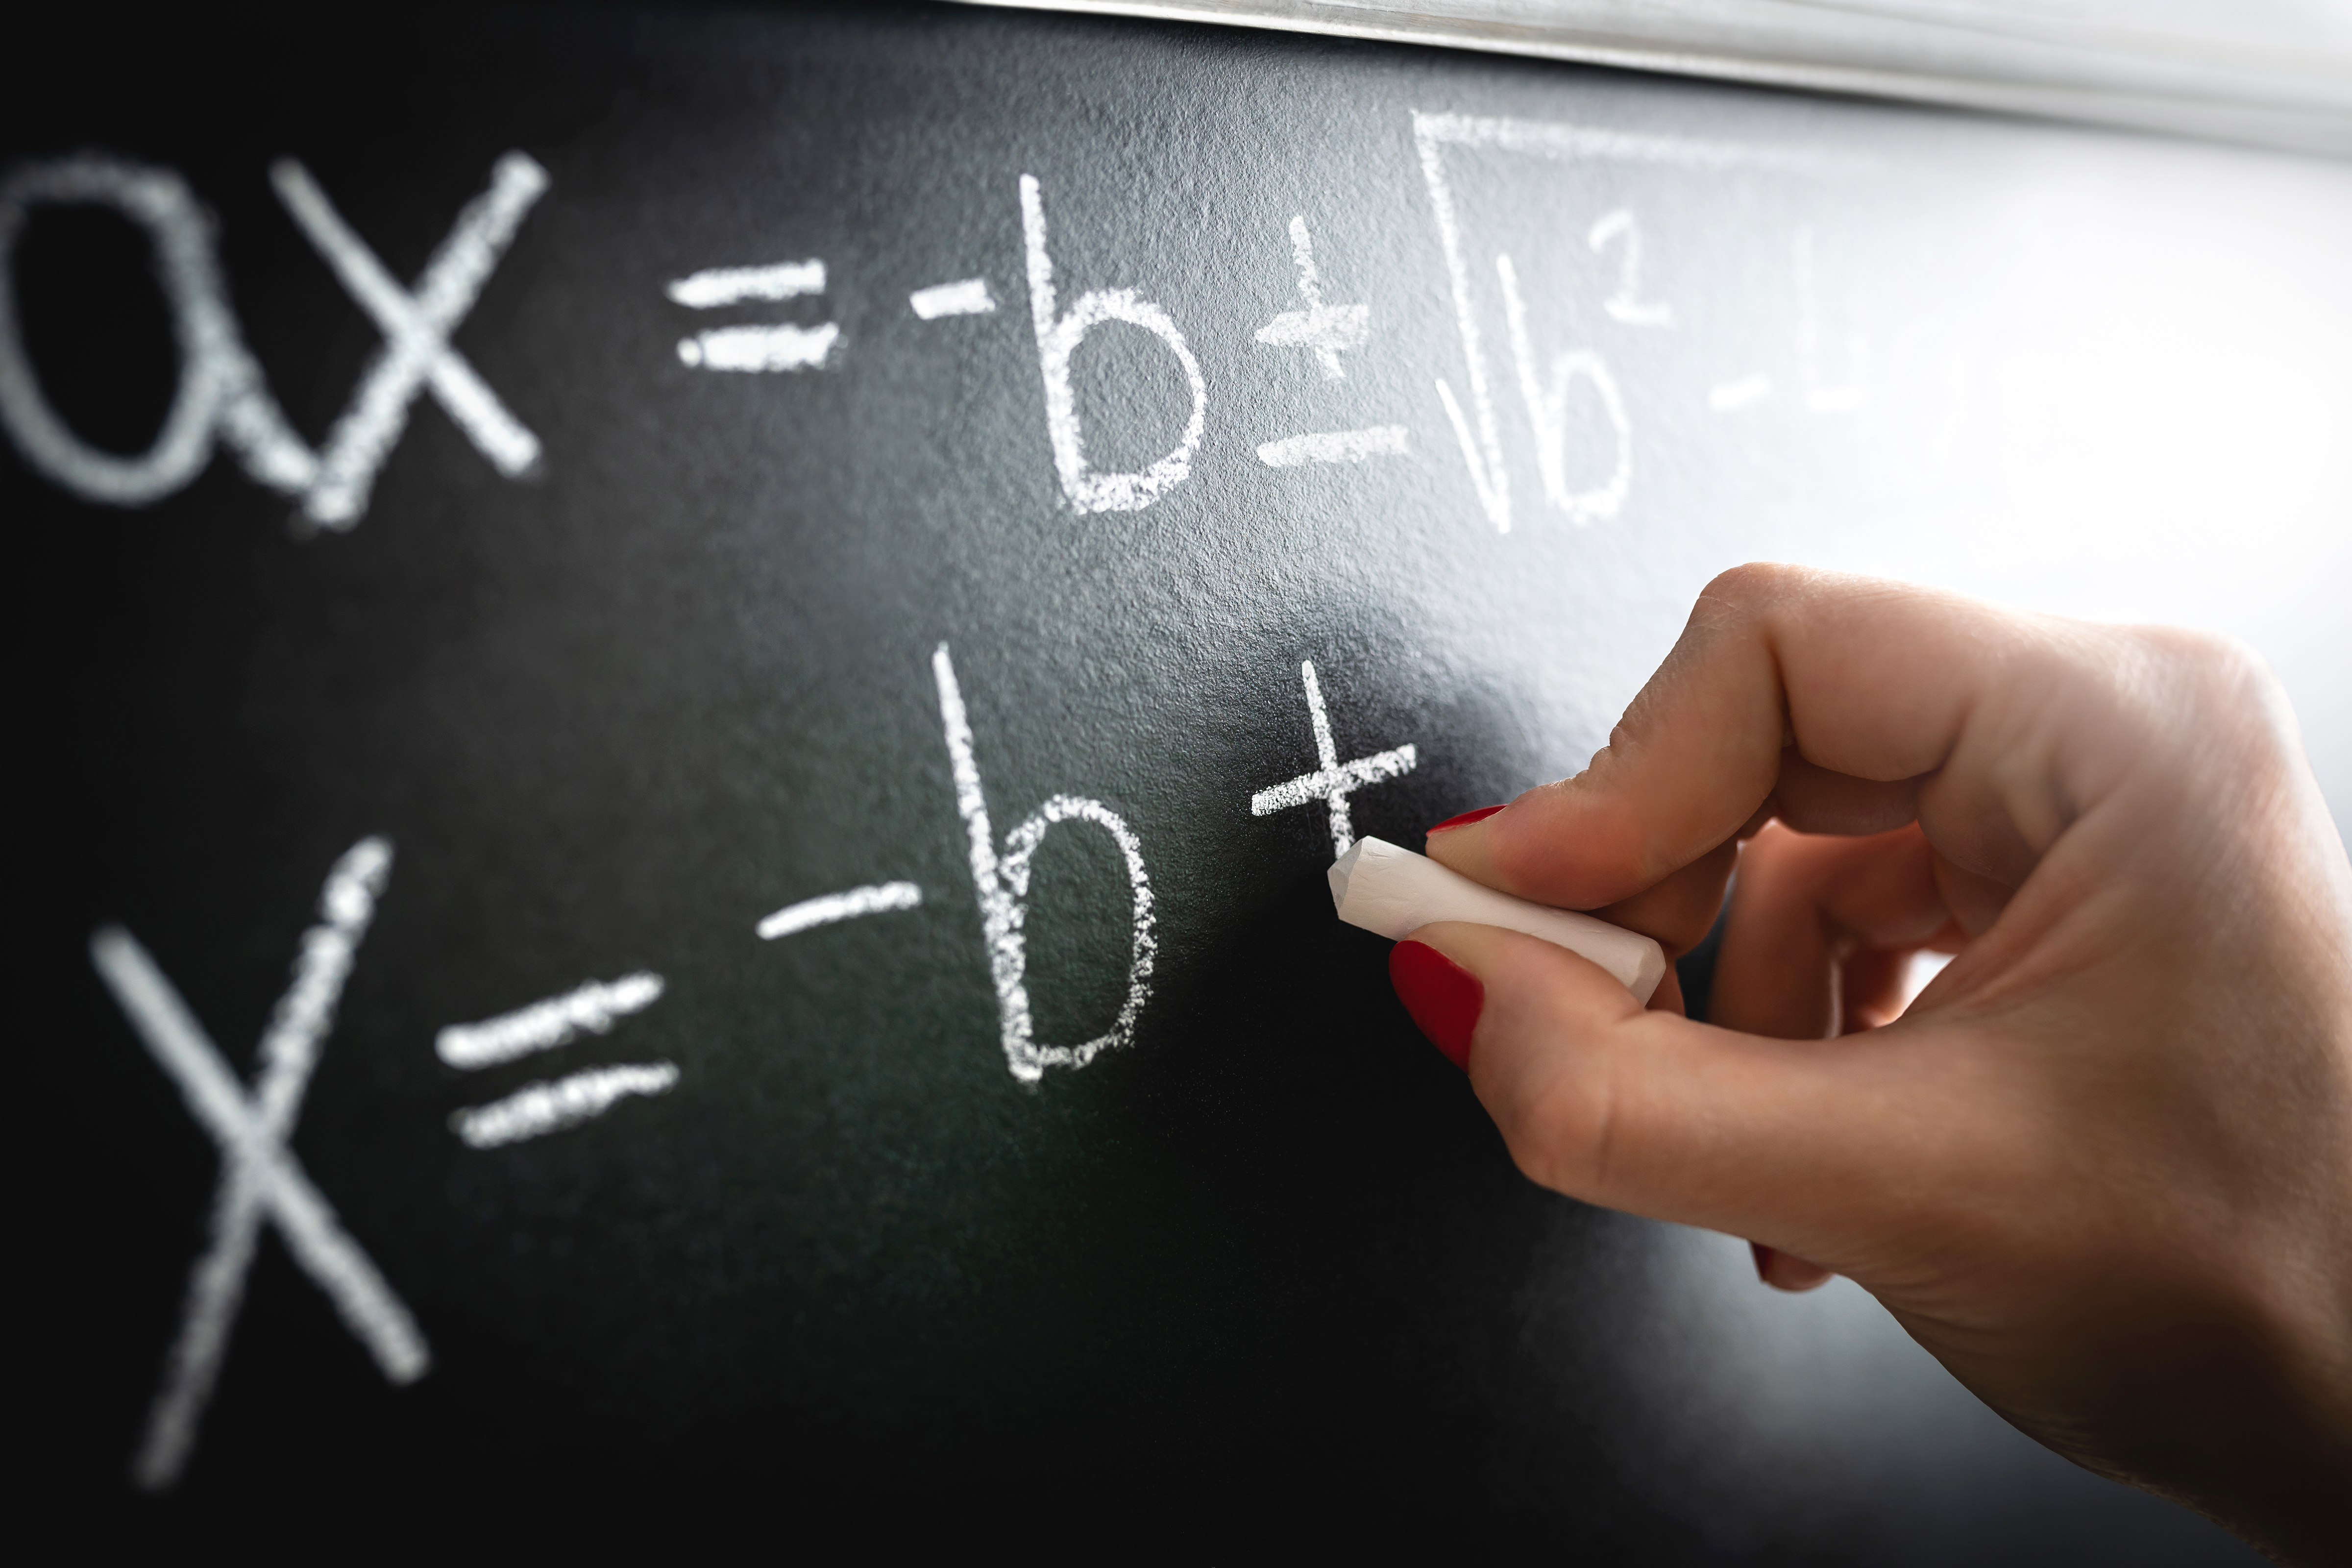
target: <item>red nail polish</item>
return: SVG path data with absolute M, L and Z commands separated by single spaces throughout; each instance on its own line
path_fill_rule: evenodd
M 1484 987 L 1477 978 L 1427 944 L 1405 940 L 1391 949 L 1388 970 L 1394 989 L 1418 1026 L 1456 1067 L 1466 1070 L 1473 1033 L 1484 1005 Z
M 1504 809 L 1505 805 L 1497 805 L 1479 808 L 1451 817 L 1425 830 L 1428 836 L 1482 820 Z
M 1766 1245 L 1749 1241 L 1749 1246 L 1754 1265 L 1759 1280 L 1769 1284 L 1769 1268 L 1775 1256 L 1775 1249 Z

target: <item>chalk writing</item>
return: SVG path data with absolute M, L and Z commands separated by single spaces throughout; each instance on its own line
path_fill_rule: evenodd
M 185 487 L 224 446 L 256 481 L 299 500 L 303 518 L 331 531 L 358 522 L 420 396 L 430 395 L 499 475 L 516 479 L 543 461 L 542 442 L 491 389 L 453 341 L 550 183 L 547 170 L 519 151 L 501 157 L 411 285 L 400 284 L 300 163 L 277 162 L 268 179 L 297 228 L 383 339 L 318 451 L 294 432 L 243 339 L 203 205 L 175 172 L 93 154 L 27 164 L 0 181 L 0 421 L 33 468 L 78 495 L 113 505 L 145 505 Z M 1843 177 L 1869 164 L 1806 149 L 1700 141 L 1524 121 L 1413 113 L 1412 131 L 1437 230 L 1462 366 L 1431 381 L 1484 518 L 1507 533 L 1515 522 L 1510 462 L 1531 459 L 1544 509 L 1580 524 L 1622 515 L 1634 491 L 1634 419 L 1613 363 L 1641 334 L 1690 326 L 1645 275 L 1652 237 L 1631 205 L 1611 207 L 1581 231 L 1583 247 L 1612 273 L 1587 310 L 1500 249 L 1473 243 L 1447 159 L 1487 154 L 1649 166 L 1690 176 Z M 413 1320 L 319 1194 L 289 1147 L 299 1103 L 391 863 L 389 847 L 369 838 L 337 863 L 250 1089 L 238 1083 L 142 947 L 111 926 L 91 938 L 99 973 L 224 1154 L 210 1243 L 192 1274 L 186 1310 L 135 1467 L 142 1486 L 166 1486 L 184 1467 L 235 1318 L 261 1226 L 272 1224 L 394 1382 L 421 1374 L 428 1356 Z M 1132 1041 L 1150 996 L 1158 951 L 1156 904 L 1139 834 L 1103 799 L 1056 793 L 1002 833 L 993 824 L 964 697 L 944 642 L 931 667 L 1008 1070 L 1026 1084 Z M 1076 513 L 1145 510 L 1192 476 L 1207 429 L 1208 383 L 1170 310 L 1129 287 L 1069 290 L 1058 279 L 1042 181 L 1017 176 L 1024 279 L 1056 484 Z M 147 450 L 126 457 L 92 448 L 49 405 L 26 349 L 14 275 L 19 239 L 36 211 L 95 205 L 131 222 L 152 250 L 180 356 L 170 408 Z M 1076 1045 L 1040 1041 L 1032 1012 L 1026 931 L 1034 858 L 1061 824 L 1091 824 L 1116 847 L 1129 885 L 1126 984 L 1109 1026 Z M 1140 328 L 1175 360 L 1191 403 L 1173 446 L 1131 472 L 1103 472 L 1089 460 L 1071 361 L 1090 332 L 1108 322 Z M 1847 331 L 1830 352 L 1811 227 L 1790 236 L 1794 363 L 1717 380 L 1703 395 L 1723 414 L 1762 405 L 1782 389 L 1813 414 L 1854 411 L 1868 400 L 1869 341 Z M 441 1028 L 434 1048 L 447 1067 L 476 1073 L 609 1033 L 666 994 L 661 975 L 640 972 L 584 983 L 499 1016 Z M 446 1125 L 468 1149 L 496 1150 L 587 1123 L 628 1100 L 668 1094 L 681 1079 L 672 1061 L 591 1066 L 452 1112 Z M 1340 384 L 1371 337 L 1371 305 L 1333 302 L 1333 258 L 1299 212 L 1287 222 L 1287 280 L 1297 300 L 1251 330 L 1259 348 L 1308 355 L 1322 384 Z M 1417 767 L 1412 743 L 1343 762 L 1315 663 L 1300 662 L 1315 767 L 1249 796 L 1254 816 L 1320 804 L 1337 855 L 1353 846 L 1352 796 Z M 719 323 L 675 340 L 677 360 L 695 370 L 771 374 L 841 367 L 845 331 L 837 321 Z M 690 312 L 781 305 L 816 313 L 835 279 L 822 258 L 695 269 L 663 285 L 668 304 Z M 846 921 L 923 908 L 922 889 L 900 879 L 798 899 L 756 921 L 758 937 L 776 941 Z M 1407 455 L 1412 428 L 1402 422 L 1280 436 L 1254 447 L 1263 467 L 1289 469 Z M 904 297 L 919 321 L 996 315 L 999 300 L 977 274 L 915 289 Z M 1507 450 L 1515 388 L 1528 445 Z
M 1617 384 L 1599 354 L 1586 348 L 1561 353 L 1551 361 L 1548 380 L 1538 374 L 1516 271 L 1507 255 L 1497 255 L 1496 265 L 1505 304 L 1508 335 L 1519 384 L 1535 437 L 1538 467 L 1547 501 L 1579 523 L 1613 515 L 1622 508 L 1631 484 L 1632 430 Z M 1614 460 L 1609 477 L 1597 486 L 1571 490 L 1567 471 L 1566 447 L 1569 394 L 1580 380 L 1591 384 L 1614 437 Z
M 1630 209 L 1619 208 L 1603 215 L 1589 230 L 1586 243 L 1597 254 L 1615 241 L 1622 248 L 1616 289 L 1603 302 L 1603 308 L 1613 320 L 1634 326 L 1673 327 L 1675 315 L 1670 304 L 1643 299 L 1642 288 L 1642 240 L 1637 220 Z
M 893 881 L 813 898 L 786 906 L 761 919 L 755 929 L 762 940 L 775 940 L 824 925 L 875 913 L 915 909 L 923 902 L 919 888 L 911 882 Z
M 1309 463 L 1357 462 L 1370 457 L 1402 455 L 1406 451 L 1407 433 L 1404 426 L 1391 426 L 1286 437 L 1262 444 L 1256 450 L 1261 461 L 1272 468 L 1289 468 Z
M 688 367 L 721 372 L 762 373 L 793 372 L 824 366 L 841 335 L 837 323 L 828 321 L 810 328 L 789 323 L 735 325 L 708 330 L 678 341 L 675 348 L 679 361 Z M 673 302 L 696 310 L 709 310 L 751 302 L 776 302 L 824 292 L 827 270 L 821 258 L 803 261 L 703 269 L 668 283 L 665 292 Z
M 429 1369 L 429 1350 L 412 1316 L 318 1191 L 289 1146 L 304 1094 L 391 867 L 390 845 L 373 837 L 359 841 L 335 864 L 320 894 L 320 921 L 305 932 L 291 982 L 261 1039 L 259 1078 L 248 1093 L 144 947 L 120 926 L 99 929 L 89 944 L 94 967 L 152 1057 L 178 1086 L 193 1115 L 220 1148 L 224 1163 L 213 1202 L 209 1245 L 192 1269 L 181 1325 L 131 1469 L 137 1485 L 154 1491 L 173 1484 L 189 1458 L 239 1310 L 263 1220 L 275 1225 L 295 1260 L 325 1294 L 390 1382 L 406 1384 Z
M 837 324 L 827 322 L 812 329 L 789 324 L 733 326 L 709 330 L 679 342 L 677 350 L 680 362 L 688 367 L 724 372 L 773 373 L 823 367 L 839 335 Z
M 478 1070 L 563 1046 L 584 1033 L 607 1034 L 619 1019 L 645 1009 L 661 997 L 667 988 L 661 975 L 641 971 L 610 982 L 588 982 L 572 990 L 480 1022 L 446 1026 L 436 1036 L 436 1053 L 444 1063 L 463 1070 Z M 665 1062 L 586 1069 L 551 1083 L 534 1083 L 489 1104 L 459 1110 L 449 1117 L 449 1128 L 470 1147 L 485 1151 L 563 1130 L 601 1115 L 624 1097 L 666 1093 L 678 1079 L 675 1065 Z
M 490 188 L 466 207 L 411 290 L 395 283 L 299 163 L 282 160 L 270 170 L 276 193 L 341 283 L 385 335 L 322 452 L 314 454 L 293 430 L 268 389 L 227 300 L 209 225 L 193 194 L 174 173 L 95 155 L 31 165 L 0 184 L 0 419 L 28 462 L 57 483 L 88 500 L 121 506 L 146 505 L 181 489 L 206 466 L 215 440 L 226 440 L 257 483 L 301 499 L 300 515 L 312 526 L 346 531 L 362 520 L 374 479 L 404 431 L 409 405 L 426 388 L 477 447 L 509 479 L 530 472 L 541 455 L 538 438 L 515 418 L 447 341 L 477 299 L 529 209 L 549 184 L 546 171 L 521 153 L 508 153 L 494 167 Z M 171 409 L 148 451 L 130 458 L 101 452 L 80 441 L 49 408 L 26 353 L 15 303 L 14 255 L 26 216 L 42 204 L 108 206 L 144 230 L 155 251 L 181 363 Z
M 1449 149 L 1494 151 L 1565 163 L 1595 162 L 1643 165 L 1704 174 L 1751 172 L 1817 179 L 1856 174 L 1875 166 L 1868 158 L 1765 143 L 1702 140 L 1559 123 L 1413 111 L 1414 142 L 1438 232 L 1466 372 L 1467 409 L 1446 379 L 1434 381 L 1438 400 L 1457 439 L 1473 491 L 1486 518 L 1501 532 L 1509 532 L 1514 517 L 1509 478 L 1462 218 L 1445 159 Z M 1598 490 L 1570 491 L 1546 470 L 1547 499 L 1579 521 L 1607 514 L 1623 504 L 1616 481 L 1630 475 L 1630 430 L 1612 381 L 1601 391 L 1606 368 L 1596 360 L 1577 362 L 1564 374 L 1555 361 L 1552 384 L 1564 396 L 1567 379 L 1591 379 L 1618 437 L 1619 465 Z M 1528 378 L 1532 357 L 1521 354 L 1522 385 L 1536 428 L 1539 463 L 1560 423 L 1549 417 L 1549 389 Z M 1621 266 L 1619 296 L 1638 310 L 1643 307 L 1637 289 L 1630 291 Z M 1587 242 L 1604 245 L 1619 231 L 1597 226 Z M 1631 215 L 1622 231 L 1633 257 Z
M 1255 342 L 1272 346 L 1312 350 L 1327 380 L 1340 380 L 1345 374 L 1339 356 L 1342 352 L 1360 347 L 1369 338 L 1369 306 L 1362 304 L 1328 306 L 1324 302 L 1310 236 L 1303 214 L 1291 218 L 1289 231 L 1295 266 L 1298 273 L 1297 289 L 1307 309 L 1281 312 L 1255 331 Z
M 954 316 L 987 314 L 995 312 L 996 303 L 984 279 L 974 278 L 914 290 L 908 297 L 909 305 L 919 318 L 928 321 Z
M 1057 476 L 1067 503 L 1077 512 L 1139 510 L 1186 479 L 1206 427 L 1207 389 L 1198 361 L 1167 310 L 1128 289 L 1097 289 L 1081 295 L 1066 314 L 1059 311 L 1041 185 L 1026 173 L 1019 180 L 1028 289 L 1043 384 L 1046 422 Z M 1175 356 L 1191 389 L 1192 406 L 1182 435 L 1174 447 L 1139 471 L 1098 473 L 1087 462 L 1070 374 L 1072 354 L 1089 331 L 1108 321 L 1123 321 L 1157 335 Z
M 496 1101 L 455 1112 L 450 1121 L 451 1129 L 468 1147 L 485 1151 L 546 1135 L 599 1117 L 624 1098 L 666 1094 L 678 1081 L 678 1068 L 668 1061 L 629 1064 L 584 1070 L 551 1082 L 536 1082 Z
M 436 1053 L 445 1064 L 467 1070 L 491 1066 L 564 1045 L 583 1032 L 607 1034 L 619 1018 L 642 1010 L 662 995 L 665 986 L 661 975 L 639 972 L 613 982 L 588 982 L 572 991 L 479 1023 L 446 1026 L 436 1036 Z
M 398 285 L 301 163 L 284 159 L 270 168 L 272 186 L 301 231 L 384 339 L 320 450 L 313 452 L 292 429 L 243 341 L 201 204 L 175 172 L 93 154 L 24 165 L 0 182 L 0 423 L 33 468 L 79 495 L 114 505 L 143 506 L 184 488 L 224 443 L 257 481 L 299 499 L 306 524 L 336 531 L 355 526 L 421 393 L 428 393 L 502 476 L 522 478 L 544 460 L 541 440 L 494 393 L 451 341 L 549 183 L 547 171 L 519 151 L 497 160 L 488 187 L 466 207 L 412 287 Z M 1667 329 L 1682 323 L 1675 306 L 1648 291 L 1649 233 L 1632 205 L 1611 206 L 1582 232 L 1585 249 L 1613 259 L 1613 279 L 1573 342 L 1546 345 L 1535 321 L 1549 307 L 1508 254 L 1491 253 L 1500 311 L 1477 298 L 1472 244 L 1447 159 L 1474 153 L 1640 166 L 1699 177 L 1843 178 L 1875 168 L 1874 160 L 1799 146 L 1702 140 L 1569 124 L 1412 111 L 1411 128 L 1438 237 L 1465 374 L 1431 381 L 1482 515 L 1502 533 L 1514 525 L 1513 476 L 1488 342 L 1498 313 L 1545 508 L 1580 524 L 1622 515 L 1634 492 L 1634 412 L 1594 328 Z M 1191 477 L 1206 432 L 1209 387 L 1199 360 L 1168 309 L 1129 287 L 1093 289 L 1066 300 L 1057 278 L 1042 182 L 1027 173 L 1017 177 L 1024 281 L 1056 483 L 1076 513 L 1142 510 Z M 137 226 L 151 244 L 181 355 L 171 408 L 147 450 L 127 457 L 90 447 L 50 407 L 26 350 L 14 285 L 16 245 L 34 210 L 73 204 L 110 209 Z M 1089 459 L 1072 359 L 1093 329 L 1115 321 L 1148 331 L 1173 356 L 1191 396 L 1181 430 L 1160 457 L 1128 472 L 1103 472 Z M 1255 328 L 1256 344 L 1310 354 L 1325 381 L 1347 379 L 1346 357 L 1369 342 L 1372 307 L 1328 299 L 1328 266 L 1302 212 L 1287 220 L 1289 262 L 1299 302 Z M 1790 240 L 1796 350 L 1789 384 L 1810 413 L 1852 412 L 1868 402 L 1868 339 L 1849 330 L 1833 374 L 1819 294 L 1814 232 L 1800 226 Z M 841 322 L 730 322 L 675 339 L 677 359 L 692 370 L 758 374 L 840 368 L 845 342 Z M 821 298 L 831 281 L 823 258 L 704 268 L 667 282 L 669 302 L 697 311 Z M 1413 427 L 1401 422 L 1275 437 L 1254 447 L 1265 468 L 1289 469 L 1407 455 Z M 999 304 L 985 276 L 919 287 L 905 297 L 919 321 L 995 314 Z M 1729 414 L 1769 401 L 1776 381 L 1753 371 L 1708 384 L 1706 406 Z
M 754 301 L 782 301 L 806 295 L 823 295 L 826 287 L 826 269 L 822 258 L 800 261 L 704 269 L 670 282 L 664 291 L 672 301 L 690 309 L 706 310 Z
M 288 422 L 248 350 L 226 294 L 209 222 L 194 194 L 176 173 L 95 154 L 26 166 L 0 184 L 0 418 L 25 460 L 51 480 L 87 500 L 124 507 L 144 506 L 179 490 L 207 466 L 216 440 L 226 440 L 251 479 L 282 493 L 300 494 L 317 476 L 317 460 Z M 103 452 L 82 442 L 48 405 L 25 349 L 14 270 L 16 247 L 29 213 L 42 205 L 92 205 L 112 210 L 145 232 L 171 317 L 180 368 L 172 403 L 150 447 L 133 458 Z
M 1255 793 L 1251 801 L 1252 815 L 1261 816 L 1318 800 L 1327 805 L 1335 855 L 1344 855 L 1354 843 L 1349 795 L 1356 791 L 1410 773 L 1417 763 L 1417 750 L 1412 743 L 1341 763 L 1317 673 L 1312 661 L 1302 661 L 1300 670 L 1318 762 L 1317 770 Z
M 314 524 L 348 530 L 362 517 L 375 477 L 405 428 L 408 407 L 425 387 L 499 472 L 510 479 L 527 474 L 540 460 L 541 444 L 509 411 L 447 340 L 472 307 L 521 222 L 550 183 L 545 169 L 521 153 L 509 153 L 494 167 L 490 187 L 467 206 L 411 289 L 404 289 L 338 214 L 304 167 L 283 159 L 270 169 L 272 184 L 293 218 L 353 299 L 374 321 L 385 339 L 319 458 L 317 473 L 303 495 L 303 512 Z
M 1129 1043 L 1150 993 L 1157 950 L 1152 894 L 1139 837 L 1120 816 L 1096 799 L 1057 795 L 1007 833 L 1002 857 L 998 851 L 975 754 L 968 713 L 947 645 L 942 642 L 933 653 L 933 670 L 958 808 L 966 827 L 969 861 L 982 919 L 982 933 L 999 1006 L 1001 1042 L 1010 1070 L 1018 1080 L 1035 1083 L 1049 1067 L 1084 1068 L 1102 1051 Z M 1027 956 L 1024 929 L 1032 858 L 1049 829 L 1066 821 L 1086 821 L 1104 829 L 1119 849 L 1131 888 L 1130 957 L 1126 992 L 1111 1026 L 1099 1036 L 1073 1047 L 1046 1046 L 1036 1041 L 1026 985 Z
M 1369 338 L 1370 307 L 1364 304 L 1326 305 L 1308 228 L 1302 214 L 1290 219 L 1289 231 L 1298 290 L 1306 309 L 1280 312 L 1255 332 L 1255 342 L 1273 347 L 1311 350 L 1326 380 L 1344 379 L 1340 353 L 1361 347 Z M 1270 468 L 1291 468 L 1311 463 L 1359 462 L 1374 456 L 1402 455 L 1408 433 L 1401 425 L 1284 437 L 1259 445 L 1256 455 Z

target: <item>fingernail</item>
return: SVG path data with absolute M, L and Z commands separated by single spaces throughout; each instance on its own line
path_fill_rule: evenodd
M 1477 978 L 1431 946 L 1406 940 L 1391 949 L 1388 971 L 1396 993 L 1421 1030 L 1457 1067 L 1466 1071 L 1472 1036 L 1483 1007 L 1484 987 Z
M 1453 816 L 1433 826 L 1425 831 L 1428 836 L 1482 820 L 1506 808 L 1503 805 L 1497 805 L 1479 808 Z
M 1752 1258 L 1759 1281 L 1769 1283 L 1769 1268 L 1775 1256 L 1775 1249 L 1766 1245 L 1749 1241 L 1749 1246 Z

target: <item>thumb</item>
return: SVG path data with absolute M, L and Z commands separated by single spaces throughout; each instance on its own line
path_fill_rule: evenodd
M 1423 928 L 1391 952 L 1391 978 L 1418 1025 L 1465 1069 L 1521 1171 L 1538 1184 L 1591 1204 L 1739 1235 L 1843 1273 L 1878 1262 L 1874 1240 L 1916 1217 L 1922 1195 L 1960 1187 L 1938 1178 L 1965 1169 L 1948 1110 L 1958 1086 L 1937 1082 L 1938 1052 L 1919 1047 L 1923 1026 L 1893 1025 L 1873 1032 L 1870 1042 L 1781 1040 L 1717 1028 L 1643 1006 L 1607 972 L 1561 947 L 1501 928 L 1447 921 Z

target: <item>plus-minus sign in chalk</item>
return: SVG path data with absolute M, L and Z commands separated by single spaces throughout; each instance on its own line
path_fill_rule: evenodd
M 1332 865 L 1328 875 L 1340 920 L 1390 939 L 1400 941 L 1423 926 L 1450 921 L 1505 927 L 1562 946 L 1604 968 L 1646 1005 L 1665 973 L 1666 960 L 1659 944 L 1650 938 L 1584 914 L 1544 906 L 1486 888 L 1418 854 L 1376 838 L 1361 838 Z

